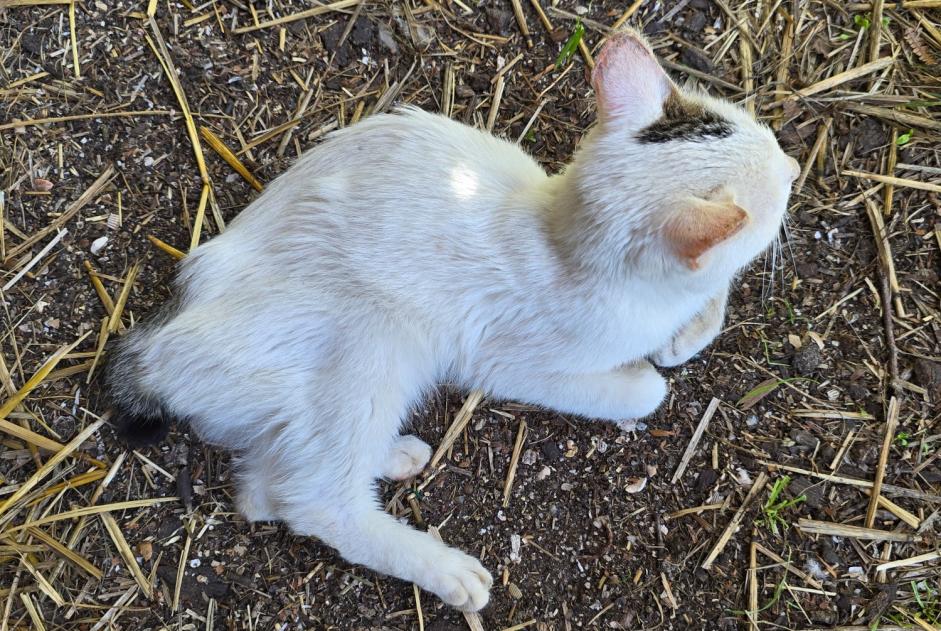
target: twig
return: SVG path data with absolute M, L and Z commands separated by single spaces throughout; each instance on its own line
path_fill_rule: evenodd
M 240 175 L 257 191 L 263 191 L 263 186 L 261 183 L 225 144 L 225 143 L 208 128 L 204 126 L 200 128 L 200 133 L 210 147 L 215 151 Z
M 114 303 L 90 262 L 87 259 L 83 261 L 83 265 L 89 275 L 90 281 L 109 317 L 114 312 Z
M 250 32 L 284 24 L 334 11 L 348 8 L 354 6 L 362 0 L 338 0 L 329 4 L 315 7 L 295 14 L 282 17 L 248 26 L 235 28 L 232 32 L 238 34 Z
M 196 216 L 194 220 L 193 225 L 189 251 L 193 251 L 199 244 L 203 224 L 205 217 L 205 212 L 210 192 L 210 186 L 204 182 L 201 192 L 198 204 Z
M 179 559 L 171 606 L 171 611 L 175 612 L 179 610 L 179 604 L 183 578 L 185 573 L 186 563 L 192 541 L 192 517 L 186 524 L 186 539 Z
M 137 275 L 140 269 L 140 263 L 136 262 L 130 268 L 121 290 L 115 303 L 114 311 L 110 316 L 108 324 L 108 333 L 114 333 L 118 331 L 122 315 Z
M 747 508 L 751 502 L 765 486 L 769 477 L 767 473 L 763 471 L 757 476 L 754 482 L 742 504 L 733 516 L 726 528 L 702 565 L 702 569 L 710 569 L 715 560 L 723 550 L 732 536 L 739 526 L 743 518 Z
M 17 393 L 9 398 L 0 408 L 0 421 L 5 420 L 28 395 L 34 389 L 41 384 L 66 354 L 68 354 L 90 335 L 91 331 L 84 334 L 71 344 L 62 347 L 54 353 L 20 389 Z M 34 433 L 17 426 L 17 429 L 9 433 L 16 435 L 15 431 L 26 432 L 29 436 Z M 52 444 L 58 444 L 51 441 L 45 440 Z M 0 425 L 0 430 L 6 427 Z M 43 445 L 37 442 L 38 447 Z M 17 437 L 23 438 L 23 434 Z M 66 448 L 63 444 L 62 449 Z
M 156 247 L 169 255 L 175 259 L 178 260 L 185 258 L 186 254 L 183 252 L 152 235 L 148 235 L 148 240 Z
M 101 513 L 100 518 L 111 538 L 118 550 L 130 572 L 145 596 L 149 599 L 153 598 L 152 586 L 147 579 L 136 560 L 133 552 L 127 542 L 119 526 L 111 513 Z
M 916 535 L 861 527 L 801 518 L 797 522 L 797 528 L 806 533 L 836 536 L 863 540 L 878 541 L 913 542 L 921 540 Z
M 901 389 L 899 384 L 898 351 L 895 340 L 892 313 L 891 293 L 889 287 L 890 282 L 884 273 L 880 275 L 880 289 L 886 344 L 889 354 L 888 367 L 890 378 L 889 387 L 897 393 L 899 393 Z
M 89 631 L 98 631 L 106 627 L 110 627 L 111 620 L 119 614 L 127 604 L 133 601 L 137 594 L 139 587 L 133 584 L 114 604 Z
M 161 65 L 170 83 L 182 111 L 186 125 L 187 132 L 191 142 L 197 165 L 202 181 L 208 185 L 210 181 L 194 120 L 184 91 L 180 82 L 177 70 L 165 41 L 154 17 L 148 15 L 148 23 L 154 35 L 154 41 L 145 33 L 145 38 Z
M 60 521 L 66 521 L 80 517 L 113 511 L 118 511 L 151 506 L 156 504 L 168 502 L 176 502 L 180 499 L 174 496 L 125 501 L 107 504 L 88 506 L 42 517 L 22 524 L 10 527 L 4 531 L 8 535 L 26 529 Z
M 46 477 L 61 462 L 80 446 L 104 424 L 104 420 L 96 420 L 78 434 L 58 452 L 53 456 L 15 491 L 0 507 L 0 516 L 28 493 L 34 487 Z
M 487 121 L 486 128 L 488 132 L 492 132 L 498 113 L 504 90 L 505 82 L 505 75 L 501 73 L 498 77 L 495 88 Z
M 46 628 L 43 619 L 30 594 L 24 593 L 20 593 L 20 597 L 34 627 L 38 631 L 46 631 Z M 41 581 L 37 581 L 41 585 Z
M 526 421 L 521 419 L 505 482 L 503 496 L 503 508 L 508 507 L 513 484 L 520 456 L 528 430 Z
M 817 589 L 823 589 L 824 585 L 820 582 L 805 572 L 796 567 L 777 554 L 760 543 L 756 543 L 756 549 L 762 554 L 772 560 L 780 564 L 786 571 L 791 573 L 800 578 L 809 585 Z
M 691 459 L 706 428 L 717 410 L 720 403 L 719 399 L 714 397 L 710 402 L 693 435 L 684 453 L 678 466 L 671 479 L 671 484 L 676 484 L 685 471 Z
M 876 117 L 895 122 L 899 124 L 907 126 L 933 130 L 941 130 L 941 121 L 931 118 L 896 109 L 862 104 L 850 103 L 845 106 L 849 110 L 863 115 Z
M 941 193 L 941 185 L 909 179 L 896 177 L 874 173 L 861 172 L 850 170 L 844 170 L 841 175 L 843 175 L 871 180 L 899 187 L 905 187 L 937 193 Z
M 887 162 L 885 175 L 893 178 L 896 169 L 898 154 L 898 129 L 893 127 L 890 139 L 889 148 L 889 154 Z M 893 206 L 895 187 L 890 183 L 885 185 L 883 193 L 883 215 L 887 217 L 891 215 Z
M 865 521 L 865 528 L 873 527 L 881 493 L 881 489 L 890 448 L 893 440 L 898 423 L 899 411 L 899 402 L 897 397 L 893 396 L 890 400 L 888 410 L 886 427 L 879 459 L 876 471 Z
M 922 521 L 914 514 L 893 502 L 880 494 L 878 498 L 878 503 L 880 507 L 886 510 L 908 525 L 917 530 L 921 525 Z M 871 489 L 863 489 L 863 492 L 869 496 L 873 495 Z
M 42 125 L 82 120 L 103 118 L 122 117 L 153 116 L 172 115 L 177 112 L 170 110 L 144 110 L 138 111 L 98 112 L 83 114 L 23 120 L 15 120 L 12 122 L 0 124 L 0 131 L 23 128 L 30 126 Z
M 747 574 L 749 603 L 747 613 L 750 629 L 753 631 L 759 631 L 758 618 L 758 585 L 757 562 L 757 543 L 755 539 L 757 535 L 753 530 L 749 553 L 749 569 Z
M 59 230 L 90 202 L 108 185 L 115 175 L 114 166 L 109 166 L 67 209 L 47 226 L 33 234 L 21 243 L 7 251 L 5 262 L 14 259 L 50 234 Z
M 874 0 L 872 6 L 869 33 L 869 41 L 868 58 L 872 61 L 879 59 L 879 52 L 882 34 L 882 21 L 884 4 L 883 0 Z
M 533 47 L 533 41 L 522 10 L 520 0 L 511 0 L 511 4 L 514 12 L 515 18 L 519 26 L 521 32 L 525 40 L 527 49 Z
M 58 231 L 54 238 L 36 254 L 25 266 L 20 269 L 18 273 L 3 286 L 2 291 L 6 292 L 11 288 L 24 276 L 57 245 L 60 240 L 68 233 L 68 229 L 64 229 Z
M 830 128 L 832 124 L 832 118 L 827 118 L 822 125 L 818 126 L 816 142 L 813 146 L 803 169 L 794 185 L 793 190 L 797 192 L 801 191 L 806 180 L 820 151 L 826 142 Z
M 464 429 L 471 418 L 474 411 L 483 398 L 484 392 L 478 389 L 470 392 L 455 417 L 454 421 L 447 431 L 440 444 L 429 462 L 428 470 L 433 470 L 444 456 Z
M 539 0 L 530 0 L 530 2 L 537 14 L 540 20 L 545 28 L 550 34 L 554 31 L 554 27 L 540 4 Z
M 941 559 L 941 552 L 935 551 L 904 559 L 883 563 L 877 566 L 877 571 L 884 571 L 901 567 L 908 567 Z
M 845 83 L 879 71 L 887 67 L 896 61 L 894 57 L 887 56 L 839 73 L 800 90 L 796 91 L 790 98 L 792 99 L 806 98 L 831 89 Z
M 873 485 L 872 481 L 829 474 L 820 473 L 802 468 L 765 461 L 758 462 L 770 468 L 768 470 L 783 470 L 836 483 L 867 489 L 871 489 Z M 922 501 L 936 503 L 941 503 L 941 495 L 937 495 L 893 485 L 882 484 L 882 492 L 901 497 L 905 497 Z
M 874 235 L 876 247 L 881 265 L 882 276 L 886 276 L 892 294 L 898 294 L 900 287 L 895 270 L 894 259 L 888 237 L 888 231 L 883 220 L 883 216 L 875 206 L 875 202 L 867 194 L 863 199 Z
M 633 16 L 643 3 L 646 0 L 635 0 L 615 22 L 611 25 L 611 29 L 614 31 L 618 30 L 629 19 Z
M 413 583 L 413 593 L 415 604 L 417 616 L 418 626 L 419 631 L 424 631 L 424 618 L 421 603 L 420 595 L 420 591 L 418 585 Z

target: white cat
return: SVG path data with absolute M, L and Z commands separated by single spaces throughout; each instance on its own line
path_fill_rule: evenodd
M 781 151 L 771 132 L 737 107 L 698 93 L 683 92 L 667 77 L 641 35 L 629 30 L 612 37 L 599 56 L 592 80 L 599 106 L 598 122 L 563 175 L 548 176 L 536 162 L 511 143 L 436 115 L 413 109 L 371 117 L 328 138 L 268 187 L 219 238 L 201 246 L 181 263 L 175 302 L 121 340 L 110 361 L 109 380 L 120 429 L 130 440 L 158 439 L 173 417 L 187 419 L 201 438 L 237 453 L 238 509 L 250 520 L 282 520 L 296 533 L 317 536 L 349 561 L 417 584 L 457 608 L 476 611 L 486 605 L 492 578 L 478 560 L 396 520 L 380 508 L 374 493 L 375 478 L 403 479 L 417 474 L 429 460 L 430 447 L 416 437 L 398 434 L 404 418 L 428 391 L 443 381 L 585 417 L 618 421 L 652 414 L 666 394 L 667 384 L 647 358 L 664 367 L 684 362 L 708 344 L 721 328 L 729 282 L 776 237 L 798 165 Z

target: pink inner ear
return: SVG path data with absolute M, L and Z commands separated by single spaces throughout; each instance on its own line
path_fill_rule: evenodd
M 713 202 L 697 198 L 688 206 L 679 210 L 675 219 L 668 224 L 666 231 L 666 238 L 673 246 L 677 254 L 690 269 L 698 269 L 700 265 L 700 257 L 714 247 L 730 238 L 740 231 L 747 222 L 748 213 L 731 201 Z
M 620 32 L 612 37 L 604 47 L 596 61 L 596 66 L 592 75 L 592 83 L 598 99 L 600 113 L 606 118 L 625 116 L 640 126 L 648 124 L 660 117 L 664 101 L 675 87 L 658 62 L 646 41 L 640 34 L 632 30 Z

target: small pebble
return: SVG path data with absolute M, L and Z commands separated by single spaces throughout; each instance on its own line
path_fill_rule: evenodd
M 90 246 L 90 250 L 91 254 L 96 255 L 107 245 L 108 241 L 108 236 L 103 236 L 94 240 Z
M 512 534 L 510 538 L 511 548 L 510 556 L 510 560 L 515 563 L 519 563 L 521 560 L 520 552 L 521 546 L 521 536 L 517 534 Z
M 630 478 L 627 485 L 625 487 L 625 491 L 632 494 L 635 494 L 643 491 L 646 486 L 648 481 L 648 477 L 642 477 L 640 478 Z

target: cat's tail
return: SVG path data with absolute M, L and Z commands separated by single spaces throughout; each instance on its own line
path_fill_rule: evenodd
M 157 395 L 143 383 L 146 371 L 153 368 L 146 365 L 143 357 L 152 342 L 155 333 L 178 312 L 178 301 L 172 300 L 160 309 L 153 319 L 134 328 L 116 342 L 109 351 L 105 374 L 105 385 L 112 413 L 112 424 L 118 436 L 131 447 L 142 447 L 154 444 L 164 439 L 168 433 L 174 418 Z

